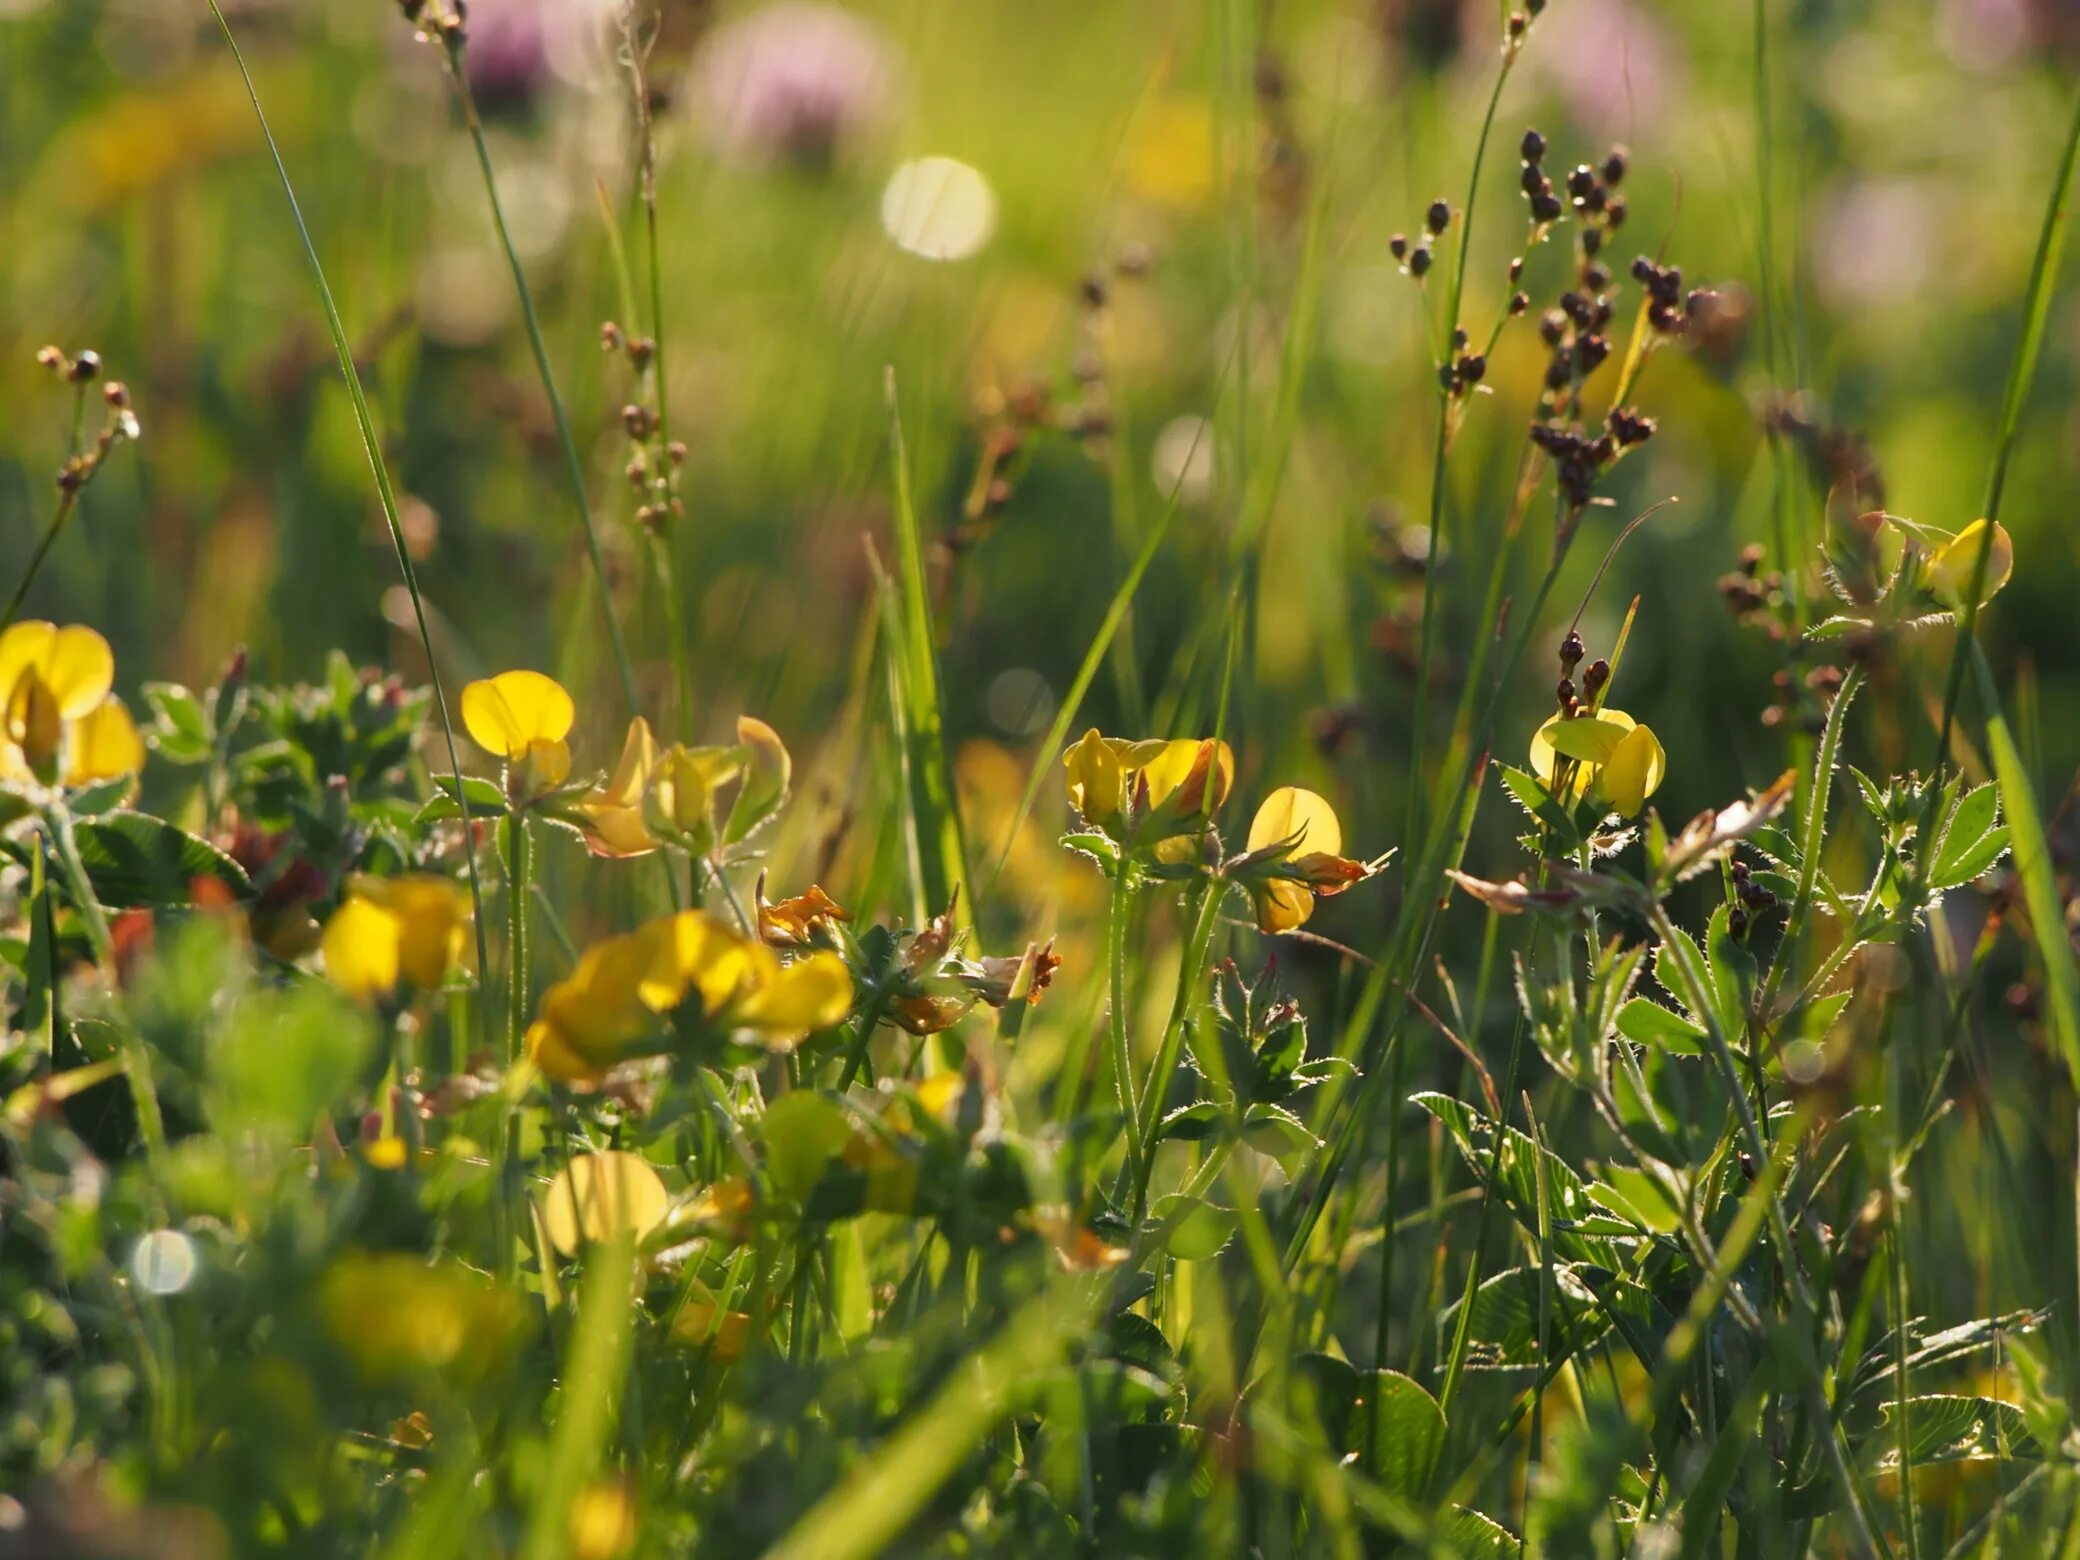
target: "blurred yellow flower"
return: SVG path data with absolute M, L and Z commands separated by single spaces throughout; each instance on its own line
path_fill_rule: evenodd
M 69 786 L 81 786 L 136 773 L 145 761 L 145 745 L 124 703 L 112 693 L 114 658 L 105 637 L 89 627 L 27 620 L 0 632 L 0 778 L 58 780 Z
M 695 998 L 704 1017 L 720 1028 L 747 1031 L 772 1049 L 789 1049 L 809 1033 L 838 1023 L 849 1013 L 854 995 L 851 975 L 839 955 L 822 950 L 785 964 L 768 948 L 700 911 L 686 911 L 660 918 L 587 949 L 569 977 L 549 989 L 526 1039 L 531 1057 L 547 1075 L 569 1082 L 594 1082 L 655 1028 L 655 1020 Z
M 623 1150 L 574 1156 L 550 1184 L 541 1207 L 542 1225 L 552 1245 L 564 1255 L 574 1255 L 585 1242 L 606 1242 L 626 1233 L 640 1239 L 664 1219 L 670 1197 L 656 1169 L 644 1157 Z
M 1937 551 L 1928 565 L 1928 583 L 1940 598 L 1960 604 L 1970 587 L 1982 548 L 1988 552 L 1979 605 L 1983 605 L 2003 588 L 2012 574 L 2014 558 L 2012 541 L 2004 526 L 1980 518 L 1957 534 Z M 1986 535 L 1990 524 L 1992 532 L 1990 542 Z
M 609 1479 L 589 1484 L 574 1497 L 568 1513 L 569 1551 L 574 1560 L 616 1560 L 632 1551 L 639 1535 L 637 1508 L 633 1492 L 623 1480 Z
M 333 1265 L 319 1285 L 319 1310 L 329 1328 L 368 1378 L 398 1379 L 424 1371 L 437 1371 L 468 1379 L 478 1379 L 492 1368 L 526 1324 L 517 1295 L 454 1265 L 431 1265 L 415 1254 L 348 1254 Z
M 572 765 L 566 739 L 575 719 L 575 707 L 569 693 L 553 679 L 532 670 L 514 670 L 468 684 L 461 694 L 461 712 L 468 734 L 481 747 L 511 765 L 529 763 L 542 780 L 552 786 L 562 784 Z
M 470 913 L 466 897 L 452 880 L 430 874 L 411 874 L 395 877 L 355 874 L 348 879 L 342 901 L 325 925 L 321 943 L 327 974 L 338 988 L 359 1000 L 391 994 L 402 981 L 422 990 L 437 989 L 465 954 Z

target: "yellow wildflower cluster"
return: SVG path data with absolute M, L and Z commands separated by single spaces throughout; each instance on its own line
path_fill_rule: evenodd
M 633 932 L 612 937 L 587 949 L 570 975 L 547 992 L 526 1037 L 529 1055 L 545 1074 L 571 1083 L 591 1083 L 635 1050 L 660 1017 L 694 1000 L 703 1018 L 718 1029 L 745 1032 L 773 1050 L 789 1049 L 810 1033 L 842 1022 L 853 1004 L 852 978 L 840 956 L 819 950 L 786 964 L 764 944 L 699 911 L 685 911 L 650 921 Z
M 1235 760 L 1227 744 L 1217 739 L 1123 741 L 1091 730 L 1063 754 L 1070 799 L 1085 821 L 1122 845 L 1149 842 L 1157 861 L 1174 865 L 1189 859 L 1190 837 L 1205 831 L 1232 787 Z M 1373 874 L 1380 864 L 1343 859 L 1341 828 L 1331 805 L 1317 793 L 1297 787 L 1274 790 L 1255 814 L 1244 853 L 1221 865 L 1221 875 L 1249 891 L 1260 930 L 1274 934 L 1295 929 L 1311 917 L 1316 899 L 1335 894 Z

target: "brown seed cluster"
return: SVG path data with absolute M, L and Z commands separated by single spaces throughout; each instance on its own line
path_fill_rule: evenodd
M 617 414 L 630 443 L 630 455 L 623 474 L 637 496 L 636 520 L 649 534 L 660 535 L 686 512 L 678 490 L 678 472 L 688 456 L 686 444 L 668 436 L 652 371 L 657 357 L 654 338 L 631 335 L 612 320 L 603 323 L 599 334 L 603 352 L 625 356 L 636 378 L 638 398 L 624 405 Z

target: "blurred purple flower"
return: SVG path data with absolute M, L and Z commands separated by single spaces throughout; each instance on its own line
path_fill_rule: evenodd
M 542 85 L 549 69 L 551 42 L 548 11 L 558 0 L 472 0 L 468 13 L 468 45 L 464 56 L 472 90 L 490 106 L 525 101 Z
M 694 70 L 694 110 L 710 142 L 723 155 L 740 161 L 827 164 L 842 150 L 843 143 L 882 117 L 890 95 L 896 66 L 889 46 L 869 23 L 837 6 L 782 0 L 717 29 L 706 42 Z
M 1940 0 L 1935 17 L 1935 33 L 1938 44 L 1953 62 L 1968 69 L 1993 70 L 2015 64 L 2031 48 L 2051 48 L 2070 52 L 2080 41 L 2080 0 Z
M 1817 196 L 1810 229 L 1813 267 L 1818 291 L 1829 304 L 1842 309 L 1871 309 L 1896 304 L 1915 295 L 1932 281 L 1937 251 L 1933 213 L 1942 209 L 1927 187 L 1905 179 L 1864 179 L 1841 182 Z
M 1532 58 L 1542 61 L 1574 121 L 1592 137 L 1641 136 L 1659 122 L 1680 86 L 1683 64 L 1680 47 L 1663 22 L 1631 0 L 1575 0 L 1558 15 L 1549 15 Z

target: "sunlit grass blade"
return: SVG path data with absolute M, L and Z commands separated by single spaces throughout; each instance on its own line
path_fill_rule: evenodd
M 1084 1309 L 1068 1295 L 1049 1292 L 1030 1301 L 1008 1321 L 994 1339 L 953 1372 L 933 1396 L 902 1428 L 858 1464 L 767 1553 L 767 1560 L 852 1560 L 885 1553 L 916 1515 L 1011 1408 L 1013 1388 L 1050 1365 L 1088 1322 Z
M 236 38 L 216 0 L 209 0 L 210 10 L 220 28 L 246 90 L 290 211 L 320 298 L 328 334 L 338 360 L 399 568 L 411 601 L 460 809 L 471 899 L 478 971 L 490 970 L 482 886 L 477 859 L 474 824 L 445 691 L 412 556 L 402 526 L 396 496 L 366 393 L 361 383 L 345 327 L 283 159 Z M 488 1039 L 489 1003 L 475 1004 Z
M 928 902 L 934 913 L 958 901 L 961 918 L 973 917 L 974 905 L 968 882 L 963 834 L 946 747 L 936 647 L 923 545 L 915 504 L 894 375 L 890 369 L 885 382 L 893 479 L 900 618 L 889 646 L 902 675 L 913 768 L 912 780 L 918 795 L 918 841 Z
M 2014 870 L 2023 887 L 2033 940 L 2045 967 L 2052 1029 L 2070 1076 L 2080 1082 L 2080 971 L 2076 966 L 2051 849 L 2039 812 L 2030 776 L 2001 708 L 1998 688 L 1983 652 L 1973 643 L 1970 654 L 1980 697 L 1987 707 L 1987 739 L 2010 833 Z

